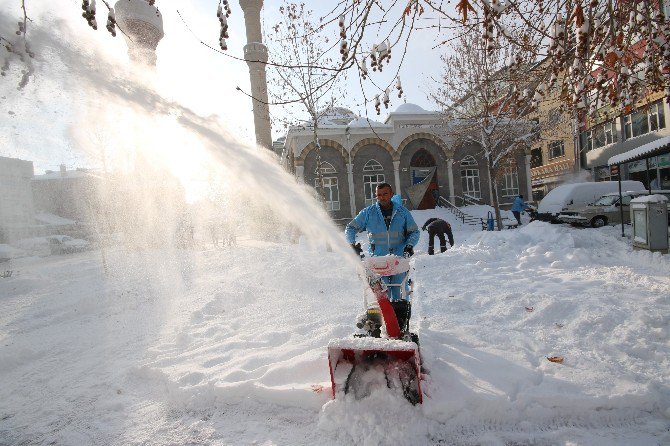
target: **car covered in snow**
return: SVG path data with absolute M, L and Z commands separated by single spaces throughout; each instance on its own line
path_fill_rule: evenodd
M 75 239 L 66 235 L 53 235 L 47 237 L 51 254 L 66 254 L 84 251 L 90 249 L 90 242 L 82 239 Z
M 573 210 L 561 212 L 558 216 L 558 220 L 562 222 L 578 226 L 590 226 L 596 228 L 608 225 L 613 225 L 620 224 L 622 212 L 621 207 L 623 207 L 623 224 L 630 224 L 630 203 L 633 198 L 648 194 L 648 191 L 629 191 L 621 193 L 621 201 L 618 193 L 611 193 L 603 195 L 593 203 Z M 651 191 L 655 194 L 657 193 L 670 197 L 670 191 Z

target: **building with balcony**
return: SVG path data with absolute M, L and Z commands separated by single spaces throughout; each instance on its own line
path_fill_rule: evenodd
M 612 157 L 653 142 L 670 135 L 670 124 L 667 120 L 670 113 L 670 109 L 663 98 L 663 93 L 659 92 L 649 95 L 637 104 L 635 108 L 625 113 L 615 114 L 606 110 L 599 115 L 603 117 L 598 121 L 585 122 L 579 135 L 579 142 L 583 167 L 590 169 L 595 181 L 616 179 L 617 172 L 608 167 L 608 160 Z M 638 180 L 653 188 L 670 188 L 670 155 L 666 154 L 651 158 L 647 161 L 638 161 L 622 165 L 621 170 L 622 179 Z

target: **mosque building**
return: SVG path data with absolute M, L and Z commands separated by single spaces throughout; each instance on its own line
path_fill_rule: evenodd
M 301 181 L 318 189 L 322 178 L 323 188 L 320 194 L 328 211 L 334 220 L 343 222 L 353 217 L 363 208 L 375 202 L 375 185 L 385 182 L 391 184 L 395 193 L 399 193 L 408 209 L 431 209 L 447 201 L 458 206 L 465 204 L 490 204 L 492 195 L 484 153 L 479 146 L 471 144 L 457 144 L 454 137 L 448 134 L 443 116 L 438 112 L 425 110 L 416 104 L 404 103 L 388 114 L 383 123 L 359 116 L 346 108 L 334 107 L 323 112 L 317 123 L 318 143 L 320 147 L 320 176 L 317 171 L 318 153 L 312 124 L 307 122 L 291 127 L 286 136 L 280 162 Z M 532 196 L 530 176 L 530 150 L 519 149 L 498 181 L 499 199 L 501 206 L 510 205 L 517 195 Z

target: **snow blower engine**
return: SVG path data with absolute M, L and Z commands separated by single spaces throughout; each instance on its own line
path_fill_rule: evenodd
M 412 284 L 409 278 L 410 264 L 408 258 L 389 255 L 376 257 L 364 257 L 363 262 L 368 286 L 364 292 L 366 312 L 356 324 L 360 331 L 351 338 L 333 340 L 329 343 L 328 352 L 333 398 L 343 395 L 353 395 L 355 399 L 365 398 L 380 387 L 385 387 L 401 394 L 413 405 L 423 402 L 420 379 L 420 359 L 417 336 L 409 331 L 410 301 Z M 381 277 L 397 275 L 404 274 L 403 280 L 397 284 L 386 284 Z M 399 287 L 401 300 L 393 303 L 389 299 L 390 287 Z M 402 322 L 402 328 L 398 322 L 398 316 Z

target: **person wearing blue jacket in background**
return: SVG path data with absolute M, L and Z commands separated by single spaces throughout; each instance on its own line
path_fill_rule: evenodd
M 356 253 L 360 255 L 362 251 L 360 244 L 355 244 L 356 234 L 364 231 L 368 233 L 369 246 L 368 251 L 371 256 L 399 255 L 413 256 L 413 247 L 418 243 L 420 236 L 420 231 L 409 210 L 403 206 L 399 196 L 393 197 L 393 191 L 391 185 L 387 183 L 380 183 L 376 189 L 377 203 L 364 208 L 345 228 L 345 237 Z M 407 300 L 401 298 L 400 287 L 390 287 L 389 299 L 398 319 L 401 329 L 408 326 L 410 315 L 410 308 Z M 401 283 L 406 273 L 403 273 L 382 278 L 386 283 L 393 284 Z
M 521 213 L 521 212 L 525 211 L 526 205 L 523 199 L 523 195 L 519 194 L 515 199 L 512 205 L 512 206 L 511 210 L 513 214 L 519 225 L 522 225 L 520 217 Z

